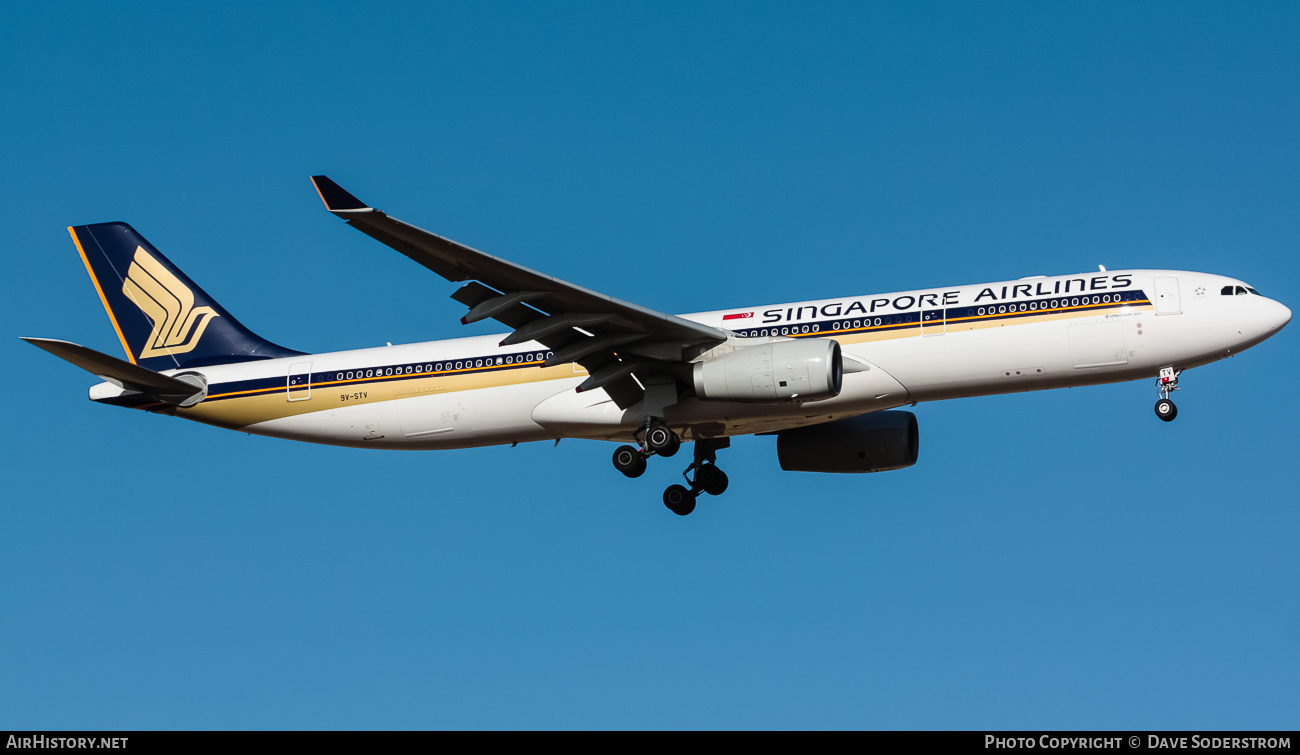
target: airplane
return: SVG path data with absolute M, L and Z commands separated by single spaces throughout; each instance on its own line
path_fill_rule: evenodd
M 1171 422 L 1178 412 L 1171 398 L 1183 371 L 1237 354 L 1275 334 L 1291 320 L 1291 310 L 1237 279 L 1199 272 L 1137 269 L 1096 272 L 672 315 L 610 297 L 479 251 L 397 220 L 359 200 L 324 175 L 311 181 L 330 213 L 460 287 L 450 297 L 467 308 L 462 324 L 492 319 L 510 329 L 510 333 L 314 354 L 280 347 L 245 327 L 130 226 L 119 221 L 68 228 L 126 354 L 127 361 L 66 341 L 31 337 L 25 340 L 103 379 L 88 394 L 99 403 L 170 415 L 252 434 L 338 446 L 392 449 L 454 449 L 575 438 L 620 442 L 612 464 L 629 479 L 643 475 L 651 458 L 675 456 L 683 442 L 693 443 L 693 461 L 662 498 L 673 514 L 690 515 L 700 495 L 721 495 L 729 485 L 716 454 L 740 434 L 775 435 L 779 465 L 784 470 L 832 473 L 865 473 L 910 468 L 920 456 L 918 422 L 904 407 L 922 402 L 1156 378 L 1158 419 Z

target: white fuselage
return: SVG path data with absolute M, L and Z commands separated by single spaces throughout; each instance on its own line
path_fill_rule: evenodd
M 686 440 L 773 431 L 926 401 L 1154 378 L 1161 368 L 1186 369 L 1230 356 L 1269 337 L 1289 321 L 1291 311 L 1231 278 L 1184 271 L 1124 270 L 805 302 L 683 315 L 687 319 L 734 332 L 732 340 L 696 358 L 702 360 L 748 345 L 793 338 L 833 338 L 841 344 L 846 369 L 841 392 L 833 398 L 803 402 L 759 403 L 704 400 L 688 395 L 664 410 L 664 420 Z M 482 336 L 213 366 L 167 373 L 200 373 L 209 385 L 208 399 L 176 415 L 251 433 L 331 445 L 418 449 L 461 448 L 569 437 L 624 440 L 643 424 L 644 412 L 638 404 L 621 411 L 603 390 L 575 393 L 588 374 L 576 364 L 542 367 L 547 348 L 535 343 L 500 347 L 501 336 Z M 96 400 L 120 399 L 123 391 L 106 382 L 90 390 Z

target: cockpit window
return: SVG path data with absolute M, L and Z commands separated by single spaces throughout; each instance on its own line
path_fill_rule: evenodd
M 1230 296 L 1234 294 L 1234 287 L 1230 285 L 1224 286 L 1221 290 L 1221 295 Z
M 1247 295 L 1251 294 L 1256 295 L 1261 295 L 1258 291 L 1252 288 L 1243 286 L 1224 286 L 1221 290 L 1221 295 L 1227 296 L 1238 295 Z

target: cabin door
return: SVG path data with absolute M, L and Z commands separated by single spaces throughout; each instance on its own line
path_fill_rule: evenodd
M 944 309 L 932 309 L 930 310 L 923 310 L 921 314 L 921 332 L 923 336 L 940 335 L 946 333 L 946 318 Z
M 287 400 L 292 402 L 310 399 L 311 393 L 311 361 L 291 364 L 287 378 Z
M 1178 280 L 1177 276 L 1167 276 L 1154 278 L 1156 298 L 1154 302 L 1157 315 L 1180 314 L 1181 310 L 1180 296 Z

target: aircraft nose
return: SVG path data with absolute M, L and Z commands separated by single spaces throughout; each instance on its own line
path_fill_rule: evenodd
M 1289 308 L 1277 301 L 1273 300 L 1269 300 L 1270 307 L 1268 315 L 1269 317 L 1270 333 L 1274 333 L 1280 330 L 1289 323 L 1292 317 L 1292 313 Z

